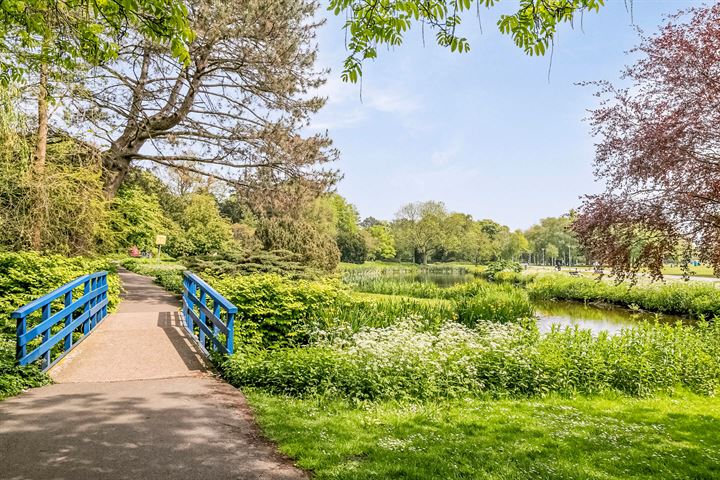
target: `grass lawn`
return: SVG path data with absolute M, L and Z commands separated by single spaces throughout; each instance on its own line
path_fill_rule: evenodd
M 690 267 L 690 276 L 707 277 L 715 277 L 712 267 L 705 265 L 701 265 L 699 266 L 694 266 Z M 682 275 L 683 273 L 680 267 L 673 267 L 665 266 L 662 270 L 662 275 Z
M 281 450 L 296 460 L 299 466 L 312 471 L 316 479 L 630 479 L 720 479 L 720 399 L 683 394 L 679 396 L 648 399 L 616 397 L 567 399 L 559 398 L 520 400 L 446 400 L 434 403 L 376 403 L 353 407 L 341 401 L 290 398 L 270 395 L 256 390 L 246 390 L 246 394 L 266 435 L 278 443 Z

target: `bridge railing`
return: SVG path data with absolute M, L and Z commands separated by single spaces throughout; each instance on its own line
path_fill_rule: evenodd
M 230 302 L 195 274 L 185 270 L 183 277 L 183 316 L 185 320 L 185 325 L 207 355 L 211 350 L 225 354 L 232 354 L 234 350 L 234 318 L 238 308 Z
M 27 365 L 41 358 L 43 370 L 47 370 L 62 358 L 94 329 L 107 315 L 108 296 L 107 271 L 102 271 L 80 277 L 14 311 L 10 316 L 17 320 L 16 341 L 16 360 L 21 365 Z

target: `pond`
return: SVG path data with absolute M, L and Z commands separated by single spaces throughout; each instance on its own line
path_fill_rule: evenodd
M 609 305 L 587 304 L 578 302 L 558 301 L 534 302 L 538 321 L 538 327 L 541 332 L 549 332 L 553 325 L 558 325 L 562 328 L 576 325 L 583 329 L 588 329 L 595 333 L 606 331 L 612 334 L 618 332 L 622 329 L 632 327 L 643 321 L 658 321 L 664 323 L 675 323 L 679 321 L 687 322 L 689 320 L 677 316 L 635 311 L 628 309 Z
M 678 316 L 658 314 L 648 312 L 636 311 L 625 308 L 610 305 L 590 304 L 567 301 L 551 301 L 547 302 L 535 302 L 534 305 L 538 319 L 538 326 L 541 332 L 549 332 L 553 325 L 558 325 L 562 328 L 577 326 L 583 329 L 588 329 L 595 333 L 606 331 L 611 334 L 618 332 L 622 329 L 632 327 L 643 321 L 658 321 L 664 323 L 688 322 L 689 320 Z M 385 271 L 382 276 L 392 278 L 421 283 L 432 283 L 441 287 L 447 287 L 471 281 L 475 278 L 467 274 L 437 273 L 423 272 L 411 274 L 405 272 L 394 274 Z

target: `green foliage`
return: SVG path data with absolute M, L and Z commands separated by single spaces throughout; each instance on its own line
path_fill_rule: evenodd
M 287 250 L 299 254 L 304 264 L 326 271 L 333 271 L 339 263 L 340 255 L 335 239 L 330 235 L 319 230 L 313 225 L 301 219 L 293 219 L 286 216 L 260 219 L 256 235 L 266 250 Z
M 370 238 L 368 242 L 368 257 L 370 260 L 383 259 L 390 259 L 396 257 L 395 239 L 389 227 L 382 224 L 375 224 L 366 228 L 366 231 Z
M 173 255 L 180 256 L 205 255 L 222 251 L 229 247 L 233 239 L 231 224 L 225 218 L 221 217 L 218 205 L 214 197 L 207 194 L 191 194 L 179 222 L 182 229 L 181 242 L 169 251 Z
M 350 232 L 340 230 L 336 238 L 337 245 L 340 252 L 340 262 L 357 263 L 363 263 L 367 257 L 367 246 L 363 235 L 358 231 Z
M 273 273 L 293 279 L 311 279 L 319 277 L 321 272 L 303 264 L 301 255 L 285 250 L 275 250 L 271 251 L 259 250 L 232 250 L 209 256 L 184 257 L 183 262 L 187 268 L 197 274 L 213 277 L 244 275 L 259 273 Z
M 353 289 L 359 292 L 385 295 L 390 302 L 393 297 L 409 297 L 417 299 L 440 299 L 449 301 L 450 305 L 435 305 L 429 315 L 427 304 L 420 309 L 405 308 L 396 318 L 412 315 L 420 315 L 426 318 L 436 319 L 444 315 L 444 320 L 454 319 L 468 325 L 472 325 L 481 320 L 504 322 L 515 322 L 519 319 L 533 316 L 534 312 L 526 291 L 507 285 L 500 285 L 478 280 L 449 287 L 441 287 L 433 283 L 408 281 L 403 279 L 397 279 L 378 277 L 361 277 L 355 276 L 353 281 L 349 282 Z
M 107 270 L 111 272 L 108 278 L 108 287 L 109 309 L 114 309 L 119 301 L 120 284 L 112 264 L 102 258 L 96 260 L 79 257 L 69 258 L 57 255 L 45 255 L 30 252 L 26 253 L 0 253 L 0 339 L 0 398 L 17 394 L 23 389 L 45 384 L 50 380 L 38 370 L 37 366 L 20 367 L 15 364 L 15 323 L 10 317 L 11 312 L 35 299 L 80 276 L 100 270 Z M 37 319 L 29 319 L 30 325 Z
M 40 234 L 40 247 L 45 250 L 67 254 L 75 254 L 93 252 L 106 205 L 103 193 L 99 160 L 92 150 L 79 143 L 63 137 L 53 138 L 48 147 L 46 163 L 43 173 L 43 182 L 32 176 L 33 137 L 25 134 L 27 118 L 15 108 L 20 96 L 6 89 L 0 89 L 0 246 L 12 250 L 30 249 L 34 227 L 39 223 L 43 225 Z
M 409 297 L 391 295 L 361 294 L 356 293 L 348 297 L 342 297 L 337 301 L 323 309 L 320 316 L 322 321 L 317 324 L 318 328 L 344 330 L 356 332 L 364 328 L 386 327 L 396 324 L 400 318 L 419 317 L 429 326 L 438 326 L 447 321 L 457 319 L 456 309 L 452 302 L 446 300 Z
M 79 63 L 88 62 L 94 64 L 113 59 L 118 52 L 117 37 L 125 33 L 128 27 L 133 27 L 150 40 L 167 42 L 175 56 L 187 63 L 188 57 L 187 45 L 193 36 L 187 21 L 187 9 L 183 3 L 172 0 L 155 0 L 104 2 L 93 2 L 86 0 L 12 0 L 2 2 L 0 9 L 0 52 L 2 56 L 0 63 L 0 83 L 7 84 L 20 81 L 41 62 L 49 63 L 56 69 L 75 70 Z
M 362 64 L 364 60 L 377 58 L 377 46 L 398 46 L 402 44 L 404 35 L 416 23 L 434 30 L 437 44 L 454 52 L 467 52 L 470 48 L 467 38 L 458 34 L 463 14 L 470 11 L 473 1 L 475 1 L 478 15 L 481 6 L 489 8 L 496 5 L 497 0 L 390 0 L 379 3 L 375 0 L 332 0 L 327 8 L 336 15 L 346 16 L 344 28 L 349 35 L 347 46 L 350 53 L 345 60 L 342 76 L 344 81 L 357 82 L 362 74 Z M 575 16 L 586 11 L 598 11 L 605 0 L 555 0 L 550 2 L 539 0 L 521 0 L 515 14 L 504 14 L 499 17 L 497 25 L 501 33 L 511 35 L 515 44 L 529 55 L 543 55 L 555 39 L 558 24 L 572 22 Z
M 717 290 L 712 284 L 675 282 L 666 284 L 634 285 L 618 284 L 586 278 L 571 277 L 559 275 L 538 276 L 527 287 L 529 293 L 532 298 L 540 300 L 568 300 L 588 302 L 603 302 L 628 307 L 634 307 L 653 312 L 676 315 L 684 315 L 696 318 L 704 317 L 709 319 L 720 316 L 720 297 Z
M 102 237 L 101 249 L 107 252 L 118 252 L 136 245 L 139 249 L 152 251 L 155 247 L 155 236 L 161 234 L 168 235 L 168 247 L 172 249 L 179 243 L 179 228 L 173 221 L 166 217 L 156 195 L 148 194 L 136 186 L 122 188 L 112 201 Z
M 249 343 L 254 345 L 273 346 L 298 344 L 305 343 L 312 328 L 320 319 L 320 312 L 335 303 L 344 293 L 339 283 L 329 280 L 321 281 L 292 280 L 276 274 L 256 274 L 258 275 L 227 277 L 220 279 L 211 279 L 210 283 L 213 287 L 238 308 L 235 325 L 238 344 Z
M 496 286 L 496 285 L 478 283 L 476 288 L 456 298 L 454 308 L 456 316 L 461 323 L 468 325 L 473 325 L 480 321 L 487 320 L 502 322 L 515 322 L 519 319 L 533 317 L 534 311 L 526 292 L 509 285 Z
M 364 329 L 347 337 L 331 335 L 306 348 L 285 348 L 263 351 L 241 349 L 223 364 L 224 375 L 235 385 L 260 387 L 272 393 L 292 395 L 328 395 L 354 400 L 446 398 L 483 395 L 522 396 L 544 395 L 555 392 L 563 394 L 596 394 L 614 391 L 636 396 L 646 396 L 680 387 L 702 394 L 714 395 L 720 385 L 720 325 L 703 323 L 696 327 L 643 324 L 610 337 L 606 333 L 594 337 L 589 331 L 576 329 L 554 330 L 546 335 L 539 335 L 534 325 L 505 325 L 481 322 L 472 329 L 453 322 L 444 323 L 437 331 L 428 331 L 424 324 L 409 319 L 391 327 Z
M 559 217 L 549 217 L 541 219 L 539 223 L 534 225 L 525 233 L 527 240 L 531 243 L 534 255 L 537 262 L 544 260 L 547 263 L 558 257 L 575 261 L 581 256 L 580 246 L 576 236 L 570 229 L 574 214 L 571 210 L 570 214 Z
M 486 266 L 485 270 L 481 273 L 481 276 L 489 280 L 493 280 L 497 274 L 501 272 L 506 272 L 519 273 L 523 270 L 520 264 L 516 262 L 507 260 L 499 260 L 490 263 Z

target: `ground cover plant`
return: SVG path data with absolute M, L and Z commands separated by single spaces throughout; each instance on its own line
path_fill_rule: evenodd
M 120 286 L 113 264 L 104 258 L 93 259 L 80 257 L 66 257 L 58 255 L 43 255 L 32 252 L 22 253 L 0 253 L 0 344 L 0 398 L 17 394 L 24 389 L 45 384 L 50 380 L 35 366 L 20 367 L 15 364 L 15 322 L 10 317 L 11 312 L 35 299 L 80 276 L 100 270 L 107 270 L 111 272 L 108 278 L 109 291 L 108 295 L 110 312 L 114 309 L 119 301 Z M 29 327 L 33 320 L 29 319 Z M 55 306 L 54 311 L 61 307 Z
M 310 345 L 302 348 L 278 348 L 269 350 L 241 349 L 224 363 L 223 370 L 227 379 L 235 385 L 259 387 L 276 394 L 332 396 L 352 400 L 403 399 L 420 399 L 491 395 L 496 396 L 540 396 L 555 393 L 570 395 L 615 392 L 637 396 L 646 396 L 680 387 L 702 394 L 715 395 L 720 384 L 720 326 L 702 322 L 696 326 L 642 324 L 612 336 L 604 333 L 594 337 L 588 330 L 574 329 L 556 330 L 541 336 L 532 322 L 525 325 L 482 322 L 472 328 L 453 322 L 446 322 L 439 326 L 419 319 L 407 319 L 385 328 L 365 328 L 353 333 L 348 329 L 320 333 Z

